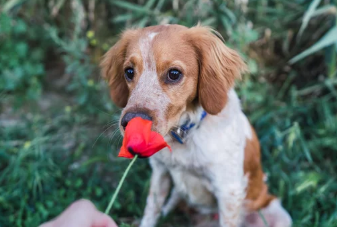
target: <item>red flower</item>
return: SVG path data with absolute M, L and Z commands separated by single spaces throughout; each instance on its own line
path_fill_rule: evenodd
M 119 153 L 118 157 L 132 158 L 136 155 L 142 158 L 146 158 L 151 156 L 156 153 L 163 148 L 167 147 L 171 150 L 170 146 L 166 143 L 163 137 L 158 133 L 151 130 L 152 125 L 152 121 L 146 120 L 139 117 L 134 118 L 128 123 L 126 128 L 122 146 Z

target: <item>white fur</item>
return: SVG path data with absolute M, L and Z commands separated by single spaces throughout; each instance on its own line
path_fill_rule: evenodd
M 215 201 L 217 200 L 219 205 L 220 221 L 222 227 L 228 226 L 232 227 L 239 226 L 242 214 L 242 204 L 245 197 L 246 179 L 243 172 L 244 151 L 246 134 L 250 131 L 244 127 L 251 127 L 246 122 L 244 114 L 242 113 L 239 100 L 233 89 L 228 94 L 228 103 L 221 113 L 216 116 L 207 115 L 201 123 L 199 127 L 194 127 L 189 133 L 185 144 L 180 144 L 167 137 L 165 138 L 169 143 L 172 148 L 172 153 L 167 149 L 160 151 L 151 158 L 151 163 L 159 163 L 156 165 L 152 165 L 154 176 L 157 171 L 156 166 L 159 166 L 169 172 L 174 182 L 174 190 L 191 205 L 203 212 L 212 211 L 216 210 L 216 205 Z M 192 119 L 198 119 L 201 115 L 202 110 L 200 107 L 196 112 L 192 113 L 186 112 L 182 118 L 186 118 L 187 114 Z M 145 212 L 144 218 L 147 219 L 155 214 L 152 212 Z M 146 222 L 142 222 L 142 227 L 151 227 L 150 223 Z M 159 181 L 153 184 L 161 184 Z
M 252 137 L 252 132 L 249 121 L 248 121 L 247 117 L 243 114 L 241 115 L 242 121 L 245 124 L 243 128 L 244 133 L 247 139 L 251 140 L 253 136 Z
M 199 122 L 203 110 L 200 106 L 196 111 L 183 113 L 180 120 L 180 124 L 189 119 L 198 124 L 189 131 L 185 144 L 180 144 L 168 136 L 164 138 L 171 145 L 172 153 L 166 148 L 151 157 L 150 163 L 153 170 L 149 195 L 143 218 L 140 227 L 154 227 L 161 213 L 167 215 L 177 204 L 182 198 L 202 213 L 219 211 L 220 227 L 236 227 L 241 225 L 244 218 L 243 202 L 246 195 L 247 178 L 243 173 L 244 157 L 244 150 L 246 143 L 246 138 L 252 139 L 252 131 L 248 120 L 241 110 L 240 102 L 233 88 L 228 94 L 228 101 L 226 106 L 217 116 L 207 115 L 202 122 Z M 158 33 L 149 33 L 140 38 L 139 45 L 143 62 L 143 70 L 123 112 L 127 112 L 129 108 L 141 108 L 149 110 L 155 114 L 158 122 L 158 131 L 165 131 L 166 120 L 164 115 L 167 107 L 171 100 L 165 93 L 160 85 L 157 74 L 155 59 L 152 46 L 153 40 Z M 282 207 L 275 204 L 265 209 L 266 216 L 269 212 L 278 212 L 283 218 Z M 174 183 L 174 188 L 168 201 L 165 206 L 165 200 L 169 192 L 171 178 Z M 272 227 L 289 227 L 281 224 Z M 253 225 L 249 227 L 257 227 Z
M 124 112 L 128 112 L 127 111 L 129 107 L 136 107 L 142 109 L 146 109 L 150 110 L 156 114 L 158 121 L 165 122 L 165 115 L 164 117 L 165 110 L 170 102 L 170 99 L 165 93 L 160 85 L 157 74 L 156 69 L 156 62 L 153 53 L 152 44 L 153 38 L 159 33 L 150 33 L 141 38 L 140 39 L 139 43 L 141 54 L 143 61 L 143 70 L 140 76 L 136 86 L 132 92 Z M 159 128 L 158 131 L 163 131 L 164 129 Z
M 219 211 L 220 227 L 236 227 L 241 225 L 245 219 L 245 215 L 243 207 L 243 202 L 246 195 L 245 191 L 247 184 L 247 178 L 244 174 L 243 170 L 244 160 L 244 151 L 246 138 L 252 138 L 252 133 L 250 125 L 246 117 L 241 110 L 240 102 L 233 88 L 228 94 L 228 102 L 225 108 L 217 116 L 207 115 L 201 123 L 195 127 L 191 129 L 184 144 L 180 144 L 172 139 L 168 136 L 164 138 L 170 144 L 172 151 L 165 149 L 157 153 L 150 158 L 150 162 L 153 170 L 151 182 L 151 186 L 143 219 L 140 226 L 143 227 L 154 227 L 160 214 L 160 207 L 162 207 L 162 214 L 167 215 L 181 199 L 186 200 L 190 206 L 194 207 L 203 213 Z M 291 227 L 291 221 L 290 217 L 282 207 L 273 202 L 270 206 L 264 209 L 264 213 L 272 213 L 271 217 L 280 215 L 278 220 L 286 219 L 280 222 L 276 225 L 270 225 L 270 227 Z M 165 173 L 169 173 L 174 184 L 174 186 L 171 196 L 165 206 L 162 205 L 170 185 L 159 176 Z M 182 124 L 188 117 L 193 121 L 198 121 L 203 110 L 200 106 L 196 112 L 185 112 L 180 119 Z M 255 225 L 249 226 L 247 227 L 258 227 Z
M 152 32 L 154 33 L 150 33 L 148 36 L 151 42 L 153 39 L 158 33 Z
M 153 169 L 157 169 L 155 173 L 154 171 L 151 177 L 151 182 L 149 195 L 147 199 L 147 205 L 145 209 L 145 214 L 140 225 L 140 226 L 147 227 L 155 226 L 157 221 L 160 216 L 161 210 L 164 204 L 166 198 L 169 192 L 170 185 L 170 181 L 169 176 L 164 166 L 154 162 L 149 161 Z
M 222 111 L 217 115 L 208 115 L 200 122 L 203 109 L 199 107 L 193 112 L 186 111 L 181 115 L 180 124 L 184 123 L 187 119 L 197 123 L 189 132 L 184 143 L 180 144 L 169 136 L 164 137 L 172 149 L 172 153 L 166 148 L 151 157 L 150 162 L 152 168 L 151 185 L 143 218 L 140 227 L 154 227 L 161 214 L 167 215 L 178 203 L 182 198 L 202 213 L 219 211 L 220 227 L 239 227 L 247 217 L 243 207 L 248 179 L 244 174 L 244 158 L 246 139 L 253 139 L 253 133 L 248 120 L 241 110 L 240 102 L 235 92 L 232 88 L 228 93 L 228 102 Z M 140 75 L 135 75 L 137 80 L 127 104 L 121 115 L 133 108 L 148 110 L 154 115 L 157 122 L 156 130 L 163 135 L 168 132 L 168 123 L 165 115 L 171 101 L 161 86 L 157 73 L 156 64 L 153 48 L 153 42 L 159 33 L 146 33 L 139 40 L 139 46 L 143 63 L 143 70 Z M 289 227 L 289 216 L 280 204 L 272 203 L 262 211 L 272 217 L 276 224 L 269 227 Z M 170 198 L 165 205 L 166 198 L 169 193 L 171 180 L 175 183 Z M 248 227 L 258 227 L 252 225 Z M 282 222 L 283 218 L 287 221 Z

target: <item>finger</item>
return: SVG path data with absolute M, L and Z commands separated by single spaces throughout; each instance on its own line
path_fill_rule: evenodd
M 67 209 L 68 210 L 81 210 L 81 212 L 86 213 L 90 213 L 96 209 L 95 205 L 90 201 L 86 199 L 80 199 L 71 204 Z
M 94 217 L 92 227 L 117 227 L 116 223 L 112 220 L 112 218 L 107 215 L 102 213 L 98 211 L 97 212 Z
M 71 226 L 92 227 L 91 223 L 92 223 L 94 219 L 94 215 L 98 212 L 93 203 L 92 203 L 88 200 L 81 199 L 81 200 L 76 201 L 73 203 L 57 217 L 53 220 L 40 226 L 41 227 L 66 227 Z

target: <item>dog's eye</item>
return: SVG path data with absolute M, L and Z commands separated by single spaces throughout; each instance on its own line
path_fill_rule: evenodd
M 182 74 L 179 70 L 175 69 L 170 69 L 172 70 L 169 70 L 167 77 L 167 82 L 175 82 L 179 81 L 182 76 Z
M 125 76 L 128 81 L 131 81 L 134 77 L 134 69 L 132 68 L 126 68 L 125 71 Z

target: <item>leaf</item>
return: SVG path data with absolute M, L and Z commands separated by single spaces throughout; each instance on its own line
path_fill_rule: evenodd
M 5 12 L 5 13 L 9 11 L 17 5 L 22 3 L 25 1 L 23 0 L 9 0 L 11 1 L 7 1 L 7 2 L 3 7 L 3 12 Z
M 228 21 L 226 17 L 221 17 L 221 21 L 223 25 L 226 30 L 226 32 L 229 34 L 227 35 L 231 35 L 233 32 L 232 28 L 229 21 Z
M 6 14 L 2 14 L 1 12 L 0 17 L 0 35 L 5 34 L 11 33 L 10 32 L 12 27 L 11 24 L 11 18 Z
M 133 14 L 131 13 L 129 14 L 125 14 L 119 15 L 113 18 L 112 21 L 115 23 L 123 22 L 129 20 L 133 18 Z
M 312 17 L 314 17 L 326 14 L 331 14 L 336 15 L 336 10 L 337 10 L 335 6 L 331 5 L 326 5 L 324 6 L 323 6 L 319 8 L 316 10 L 315 11 L 312 15 Z
M 142 28 L 145 27 L 148 21 L 148 17 L 144 17 L 143 19 L 139 21 L 138 26 L 138 27 Z
M 155 8 L 155 10 L 159 10 L 157 11 L 161 10 L 161 7 L 162 9 L 164 2 L 165 4 L 165 0 L 159 0 Z
M 150 14 L 151 12 L 150 10 L 145 7 L 142 7 L 139 5 L 127 2 L 121 1 L 111 1 L 113 5 L 114 4 L 122 8 L 137 12 L 146 13 Z
M 309 188 L 316 188 L 316 187 L 318 183 L 321 179 L 321 177 L 318 173 L 314 172 L 311 172 L 302 176 L 302 182 L 298 183 L 295 189 L 296 193 L 298 194 L 308 189 Z
M 128 224 L 123 223 L 122 222 L 121 227 L 132 227 Z
M 58 13 L 60 9 L 61 9 L 65 2 L 65 0 L 59 0 L 57 3 L 56 2 L 52 8 L 52 16 L 53 16 L 55 17 Z
M 300 143 L 302 147 L 304 154 L 306 157 L 308 161 L 308 162 L 312 164 L 313 162 L 309 148 L 307 147 L 307 143 L 302 135 L 300 135 Z
M 210 26 L 214 24 L 216 22 L 216 18 L 215 17 L 211 17 L 207 19 L 202 21 L 202 25 L 206 26 Z
M 302 21 L 302 25 L 301 26 L 297 37 L 297 41 L 299 41 L 303 33 L 315 11 L 317 7 L 321 1 L 322 0 L 313 0 L 308 9 L 305 13 Z
M 251 74 L 255 74 L 258 73 L 258 69 L 259 69 L 257 64 L 254 60 L 250 59 L 249 58 L 247 63 L 249 71 Z
M 292 64 L 293 64 L 302 59 L 324 48 L 332 44 L 337 42 L 337 26 L 331 29 L 317 42 L 306 50 L 297 55 L 291 59 L 290 59 L 289 63 Z
M 145 6 L 147 9 L 151 9 L 154 4 L 156 0 L 151 0 L 147 1 L 147 3 L 145 5 Z
M 231 23 L 235 23 L 236 22 L 236 18 L 233 12 L 226 7 L 224 5 L 222 8 L 222 11 L 226 14 L 229 19 L 230 19 Z

